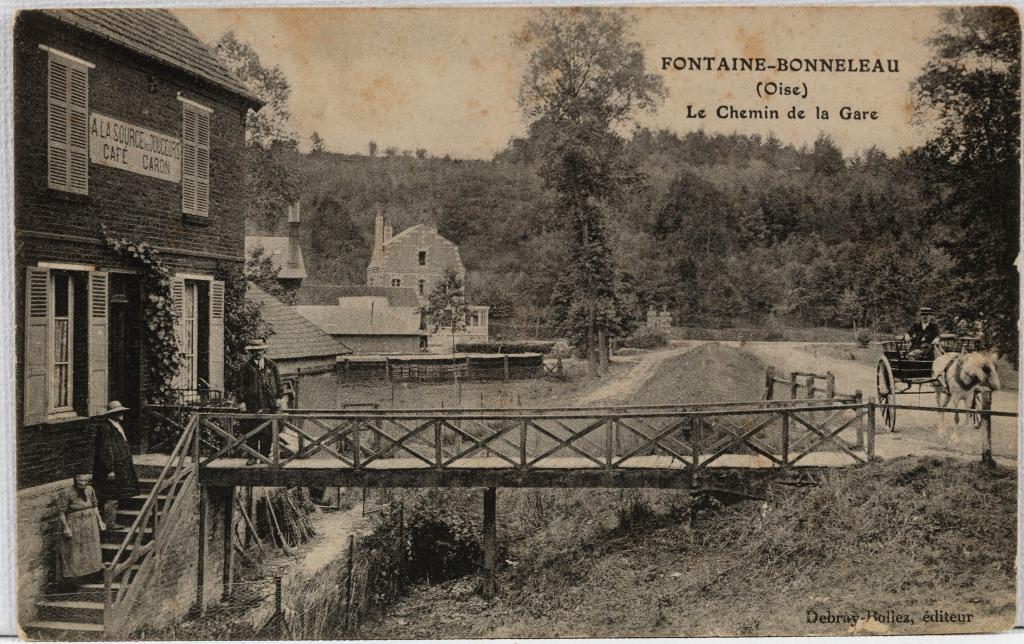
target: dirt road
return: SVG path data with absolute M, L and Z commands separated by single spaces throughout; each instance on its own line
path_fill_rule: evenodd
M 960 427 L 954 426 L 952 414 L 946 414 L 942 423 L 934 412 L 911 412 L 900 410 L 897 414 L 897 432 L 893 434 L 879 434 L 878 444 L 881 452 L 894 455 L 939 453 L 948 452 L 980 455 L 982 434 L 968 427 L 962 417 Z M 782 372 L 805 371 L 820 373 L 830 371 L 835 375 L 837 390 L 847 394 L 859 389 L 868 397 L 876 396 L 875 370 L 860 363 L 811 354 L 806 343 L 770 342 L 748 342 L 744 343 L 722 343 L 742 348 Z M 993 452 L 998 457 L 1016 460 L 1018 445 L 1017 418 L 995 418 L 993 422 Z M 1018 412 L 1017 391 L 998 391 L 993 394 L 993 410 Z M 925 394 L 900 396 L 898 402 L 905 404 L 935 406 L 935 396 L 931 389 L 927 389 Z

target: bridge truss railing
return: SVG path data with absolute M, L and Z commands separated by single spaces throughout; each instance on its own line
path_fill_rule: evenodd
M 707 467 L 784 467 L 815 464 L 815 460 L 837 465 L 867 462 L 872 457 L 873 443 L 867 404 L 825 399 L 813 401 L 751 401 L 694 405 L 482 410 L 300 410 L 271 416 L 219 412 L 198 414 L 199 428 L 210 446 L 200 458 L 200 467 L 229 464 L 229 459 L 246 458 L 252 468 L 338 467 L 354 470 L 504 468 L 520 469 L 699 469 Z M 270 449 L 257 449 L 254 438 L 268 436 Z

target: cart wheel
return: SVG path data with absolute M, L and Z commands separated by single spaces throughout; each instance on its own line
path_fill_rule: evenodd
M 893 378 L 891 368 L 885 359 L 879 360 L 876 372 L 876 383 L 878 403 L 881 407 L 882 418 L 884 426 L 891 432 L 895 430 L 896 410 L 890 406 L 895 403 L 895 398 Z

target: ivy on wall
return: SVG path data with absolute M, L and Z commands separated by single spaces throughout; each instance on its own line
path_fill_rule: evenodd
M 146 372 L 144 398 L 149 404 L 174 403 L 173 382 L 181 366 L 181 355 L 175 333 L 175 321 L 171 290 L 171 274 L 163 264 L 158 252 L 149 243 L 112 237 L 104 226 L 101 234 L 106 246 L 138 271 L 140 289 L 144 307 L 142 317 L 144 322 L 143 347 Z

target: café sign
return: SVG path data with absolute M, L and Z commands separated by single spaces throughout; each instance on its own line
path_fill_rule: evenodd
M 90 115 L 90 158 L 92 163 L 103 166 L 116 168 L 172 182 L 179 183 L 181 178 L 181 143 L 180 139 L 121 121 L 93 111 Z

